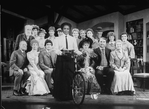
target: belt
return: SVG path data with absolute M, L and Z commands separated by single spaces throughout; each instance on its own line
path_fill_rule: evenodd
M 74 50 L 61 50 L 63 54 L 74 54 Z

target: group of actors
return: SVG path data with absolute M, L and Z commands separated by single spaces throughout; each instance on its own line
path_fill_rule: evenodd
M 67 22 L 61 24 L 60 28 L 56 29 L 53 25 L 48 28 L 48 33 L 43 29 L 36 25 L 25 25 L 24 29 L 24 33 L 22 33 L 17 36 L 15 46 L 10 58 L 10 66 L 9 73 L 10 71 L 10 76 L 14 76 L 14 82 L 13 95 L 17 96 L 24 95 L 46 95 L 51 94 L 57 100 L 72 100 L 72 84 L 73 76 L 76 70 L 81 72 L 85 79 L 86 89 L 86 93 L 90 94 L 94 92 L 104 94 L 113 94 L 117 95 L 126 94 L 134 95 L 135 91 L 133 81 L 130 73 L 130 69 L 131 59 L 135 58 L 135 54 L 134 47 L 127 39 L 128 36 L 127 33 L 123 33 L 120 35 L 120 39 L 116 39 L 114 32 L 109 32 L 106 37 L 102 37 L 102 34 L 98 35 L 98 37 L 95 37 L 93 29 L 89 28 L 85 30 L 76 28 L 71 29 L 72 25 Z M 77 54 L 74 59 L 73 54 Z M 57 32 L 57 36 L 55 36 L 55 32 Z M 48 34 L 47 38 L 44 37 Z M 76 58 L 77 62 L 74 62 Z

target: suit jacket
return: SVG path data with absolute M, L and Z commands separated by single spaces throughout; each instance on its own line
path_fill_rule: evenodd
M 30 45 L 31 40 L 35 38 L 32 36 L 31 35 L 27 41 L 27 39 L 26 35 L 23 33 L 21 34 L 20 34 L 17 36 L 14 50 L 16 50 L 20 47 L 19 46 L 20 41 L 26 41 L 27 43 L 27 48 L 26 52 L 30 51 L 32 49 Z
M 24 53 L 20 50 L 16 50 L 12 52 L 14 53 L 11 54 L 9 65 L 10 63 L 9 74 L 11 76 L 12 76 L 14 72 L 14 71 L 18 71 L 19 69 L 23 69 L 22 70 L 27 67 L 28 63 L 29 63 L 27 59 L 27 56 L 25 52 Z
M 98 65 L 99 67 L 101 63 L 101 51 L 99 47 L 95 49 L 94 50 L 94 51 L 97 55 L 97 59 L 95 61 L 95 69 Z M 107 48 L 105 48 L 105 53 L 108 64 L 109 67 L 110 65 L 110 56 L 111 50 Z
M 118 67 L 116 68 L 123 67 L 121 68 L 125 67 L 125 69 L 129 69 L 130 64 L 130 60 L 128 55 L 127 52 L 128 51 L 123 51 L 123 57 L 121 59 L 119 58 L 117 52 L 116 54 L 116 50 L 115 50 L 111 52 L 110 65 L 112 68 Z
M 46 70 L 48 70 L 50 68 L 55 68 L 55 65 L 57 56 L 53 50 L 49 53 L 44 49 L 44 50 L 40 52 L 39 57 L 39 65 L 43 71 Z

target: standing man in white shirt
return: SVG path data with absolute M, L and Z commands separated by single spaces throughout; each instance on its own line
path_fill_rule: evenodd
M 73 76 L 75 70 L 75 66 L 74 59 L 72 56 L 73 52 L 74 52 L 79 55 L 83 54 L 78 50 L 78 48 L 77 43 L 75 38 L 69 35 L 69 34 L 71 30 L 71 24 L 66 22 L 62 24 L 61 27 L 64 34 L 60 37 L 58 37 L 55 46 L 55 48 L 57 56 L 56 66 L 54 76 L 54 86 L 53 95 L 56 100 L 71 100 L 72 98 L 72 90 L 71 88 Z M 63 55 L 63 52 L 67 52 L 67 54 L 65 55 Z

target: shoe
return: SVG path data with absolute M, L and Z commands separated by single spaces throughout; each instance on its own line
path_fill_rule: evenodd
M 105 93 L 109 95 L 112 95 L 112 93 L 110 89 L 108 88 L 107 88 Z
M 25 89 L 26 88 L 20 88 L 20 94 L 23 95 L 28 95 L 28 94 Z
M 18 96 L 20 96 L 21 95 L 19 91 L 15 90 L 13 90 L 13 95 Z
M 134 95 L 134 91 L 124 91 L 124 95 L 129 95 L 133 96 Z
M 53 94 L 53 88 L 49 88 L 50 92 L 49 94 Z
M 102 89 L 100 93 L 102 94 L 106 94 L 106 91 Z
M 124 95 L 124 92 L 122 90 L 121 92 L 119 92 L 115 95 Z

